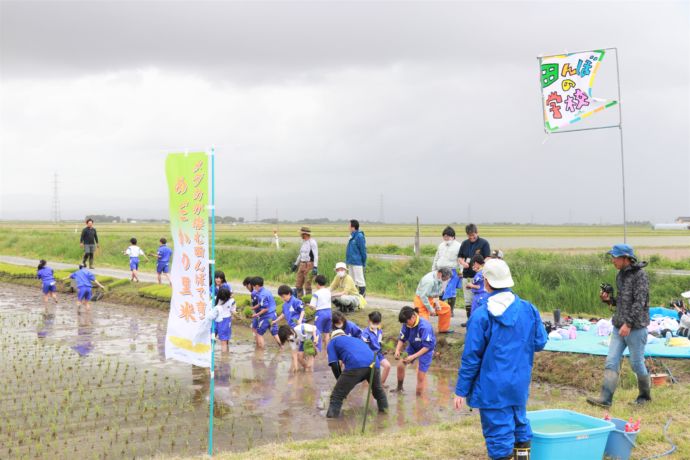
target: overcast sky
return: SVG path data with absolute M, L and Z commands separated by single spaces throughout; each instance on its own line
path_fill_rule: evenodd
M 50 219 L 54 172 L 58 173 L 62 218 L 80 218 L 91 212 L 139 218 L 168 216 L 164 167 L 165 153 L 217 148 L 217 213 L 254 219 L 255 198 L 259 199 L 259 218 L 297 219 L 307 217 L 379 219 L 381 195 L 385 221 L 462 222 L 617 222 L 622 218 L 619 137 L 617 128 L 555 135 L 544 134 L 538 76 L 537 55 L 617 46 L 619 52 L 629 220 L 669 221 L 679 215 L 690 215 L 690 10 L 687 2 L 318 2 L 49 2 L 1 0 L 0 9 L 0 219 Z M 615 58 L 602 63 L 600 87 L 593 87 L 596 96 L 615 98 Z

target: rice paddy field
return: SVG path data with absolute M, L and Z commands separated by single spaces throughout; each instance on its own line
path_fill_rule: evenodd
M 210 384 L 208 370 L 164 359 L 168 290 L 144 283 L 139 286 L 110 277 L 99 278 L 110 289 L 108 298 L 92 304 L 92 311 L 78 310 L 73 295 L 61 286 L 58 304 L 43 304 L 37 282 L 31 280 L 33 269 L 2 264 L 0 275 L 0 451 L 2 459 L 202 458 L 206 451 Z M 216 355 L 214 422 L 214 456 L 221 458 L 292 458 L 319 459 L 337 456 L 356 458 L 399 459 L 402 445 L 410 458 L 485 458 L 485 452 L 477 412 L 451 410 L 451 401 L 465 332 L 446 342 L 430 373 L 428 393 L 423 399 L 414 397 L 414 370 L 408 369 L 409 392 L 389 397 L 390 413 L 377 417 L 373 406 L 366 434 L 359 434 L 365 394 L 361 386 L 348 397 L 342 420 L 325 420 L 324 411 L 333 378 L 324 360 L 318 360 L 314 374 L 289 374 L 289 355 L 270 343 L 264 352 L 255 352 L 249 329 L 240 321 L 234 329 L 229 353 Z M 601 281 L 613 282 L 615 274 L 602 250 L 619 239 L 620 227 L 590 227 L 482 226 L 479 231 L 492 243 L 500 241 L 516 280 L 516 291 L 546 312 L 557 307 L 572 313 L 607 316 L 596 296 Z M 620 418 L 641 417 L 644 425 L 631 459 L 640 460 L 669 449 L 663 426 L 671 419 L 667 435 L 679 448 L 671 458 L 690 458 L 689 416 L 690 394 L 690 364 L 685 360 L 664 360 L 679 382 L 654 389 L 652 405 L 640 408 L 626 404 L 636 396 L 635 379 L 626 362 L 612 415 Z M 372 294 L 393 299 L 410 299 L 419 278 L 427 272 L 442 226 L 422 226 L 422 256 L 412 257 L 413 226 L 364 226 L 372 256 L 366 272 Z M 291 282 L 295 276 L 288 270 L 297 252 L 297 242 L 291 239 L 300 226 L 280 226 L 281 250 L 272 245 L 273 225 L 225 226 L 218 227 L 218 265 L 233 279 L 262 274 L 272 285 Z M 600 417 L 604 413 L 585 404 L 586 395 L 596 392 L 602 377 L 603 357 L 542 352 L 536 357 L 529 409 L 566 408 Z M 671 276 L 666 271 L 690 269 L 690 237 L 682 232 L 655 232 L 646 227 L 632 227 L 629 240 L 647 242 L 637 247 L 650 260 L 651 303 L 661 306 L 690 287 L 690 278 L 683 271 Z M 0 222 L 0 256 L 22 256 L 76 264 L 80 259 L 79 235 L 82 223 L 49 224 Z M 170 237 L 166 225 L 96 224 L 102 243 L 96 266 L 127 270 L 127 258 L 122 253 L 133 235 L 148 254 L 155 252 L 159 237 Z M 343 259 L 347 226 L 311 226 L 321 248 L 324 268 Z M 393 311 L 384 313 L 384 329 L 394 336 L 398 327 Z M 559 247 L 531 246 L 535 238 Z M 366 311 L 351 317 L 362 325 L 365 321 Z M 154 264 L 143 264 L 144 271 L 153 272 Z

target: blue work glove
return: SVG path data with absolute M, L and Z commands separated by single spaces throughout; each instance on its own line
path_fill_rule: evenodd
M 313 267 L 312 272 L 313 275 L 317 275 L 318 274 L 318 270 L 317 267 Z
M 296 272 L 298 267 L 297 264 L 293 264 L 291 270 L 292 272 Z

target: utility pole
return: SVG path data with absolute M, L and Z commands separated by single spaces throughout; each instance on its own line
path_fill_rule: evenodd
M 416 222 L 416 230 L 414 248 L 414 253 L 416 257 L 420 257 L 420 235 L 419 222 L 419 218 L 417 215 Z
M 53 194 L 52 219 L 54 223 L 59 223 L 61 219 L 60 212 L 59 192 L 58 187 L 58 175 L 56 171 L 54 174 Z
M 257 194 L 255 201 L 255 222 L 259 223 L 259 198 Z
M 382 224 L 383 223 L 385 222 L 384 217 L 384 204 L 383 195 L 381 192 L 380 197 L 380 205 L 379 220 Z

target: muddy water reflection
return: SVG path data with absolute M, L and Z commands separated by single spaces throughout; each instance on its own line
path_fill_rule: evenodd
M 167 409 L 166 420 L 169 416 L 182 426 L 196 426 L 185 433 L 175 435 L 170 444 L 158 443 L 150 443 L 149 426 L 134 442 L 138 443 L 136 455 L 166 451 L 179 452 L 187 434 L 195 439 L 186 439 L 190 453 L 201 453 L 209 396 L 210 380 L 208 370 L 165 359 L 164 350 L 167 313 L 156 309 L 109 304 L 102 301 L 93 303 L 91 311 L 79 311 L 70 297 L 62 297 L 60 304 L 44 306 L 37 290 L 0 283 L 0 318 L 5 326 L 4 334 L 14 335 L 25 346 L 52 346 L 71 350 L 77 360 L 101 360 L 107 357 L 127 367 L 134 367 L 134 375 L 156 375 L 154 383 L 172 381 L 179 383 L 182 389 L 179 398 L 189 401 L 188 407 Z M 235 326 L 229 354 L 217 354 L 215 374 L 215 428 L 214 439 L 218 450 L 241 450 L 261 443 L 325 437 L 332 433 L 356 432 L 361 425 L 366 387 L 360 384 L 345 402 L 342 419 L 328 421 L 324 416 L 334 379 L 323 355 L 316 360 L 314 374 L 290 373 L 290 351 L 281 352 L 271 343 L 265 351 L 255 350 L 249 329 Z M 419 399 L 414 394 L 415 370 L 410 369 L 406 378 L 408 392 L 402 395 L 389 394 L 390 413 L 386 415 L 373 415 L 368 426 L 375 431 L 391 431 L 400 427 L 432 423 L 459 418 L 451 409 L 452 387 L 455 379 L 454 372 L 437 370 L 432 367 L 429 377 L 427 396 Z M 14 315 L 20 310 L 29 320 L 14 323 L 8 331 L 6 319 Z M 391 372 L 388 384 L 394 385 L 395 372 Z M 136 417 L 138 408 L 132 407 L 129 417 Z M 145 379 L 140 388 L 148 387 L 153 384 Z M 148 410 L 147 400 L 136 406 Z M 101 391 L 94 387 L 92 395 Z

